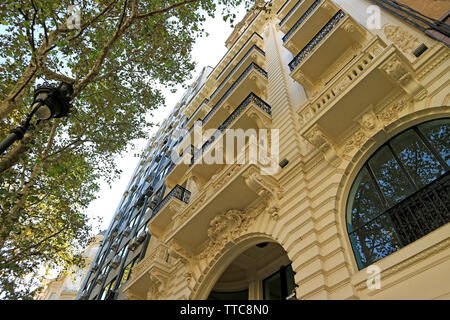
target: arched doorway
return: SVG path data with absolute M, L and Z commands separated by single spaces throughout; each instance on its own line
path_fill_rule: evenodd
M 208 296 L 207 300 L 284 300 L 295 295 L 295 288 L 294 273 L 291 266 L 291 262 L 282 246 L 274 242 L 261 242 L 252 246 L 241 253 L 227 266 L 214 285 Z

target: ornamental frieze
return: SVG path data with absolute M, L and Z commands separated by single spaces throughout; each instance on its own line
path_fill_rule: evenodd
M 399 26 L 396 26 L 388 24 L 383 27 L 383 31 L 387 39 L 393 43 L 403 52 L 407 54 L 411 55 L 414 50 L 420 45 L 419 39 L 403 29 Z

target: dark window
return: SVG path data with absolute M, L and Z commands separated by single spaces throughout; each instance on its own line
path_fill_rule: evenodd
M 389 141 L 375 152 L 359 172 L 352 186 L 347 205 L 347 227 L 359 269 L 363 268 L 409 244 L 450 221 L 450 185 L 449 181 L 450 147 L 450 119 L 446 118 L 427 122 L 406 130 Z
M 280 270 L 263 280 L 263 290 L 264 300 L 285 300 L 289 295 L 293 293 L 295 286 L 294 273 L 291 265 L 280 267 Z
M 212 291 L 209 296 L 207 300 L 248 300 L 248 288 L 244 290 L 238 291 L 226 292 Z

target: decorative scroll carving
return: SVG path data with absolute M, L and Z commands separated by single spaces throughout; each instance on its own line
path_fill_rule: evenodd
M 208 235 L 209 241 L 206 247 L 198 254 L 198 259 L 203 260 L 209 259 L 215 255 L 228 243 L 233 242 L 241 235 L 246 232 L 255 219 L 264 211 L 265 204 L 263 200 L 258 206 L 244 211 L 242 210 L 230 210 L 212 219 L 208 231 Z
M 414 49 L 416 49 L 420 44 L 419 39 L 408 32 L 404 30 L 399 26 L 395 26 L 387 24 L 383 28 L 384 33 L 387 39 L 394 43 L 401 51 L 407 54 L 411 55 Z
M 259 168 L 255 167 L 251 167 L 246 171 L 242 175 L 245 180 L 246 184 L 261 198 L 266 205 L 265 212 L 269 213 L 274 219 L 278 219 L 279 215 L 279 200 L 282 196 L 282 191 L 278 184 L 269 177 L 267 176 L 262 176 Z
M 317 124 L 309 130 L 303 135 L 306 140 L 309 141 L 312 145 L 323 153 L 327 161 L 334 166 L 337 167 L 340 162 L 340 158 L 337 155 L 332 142 Z
M 344 30 L 349 33 L 352 33 L 356 31 L 356 28 L 354 24 L 350 22 L 349 22 L 344 26 Z
M 361 148 L 369 139 L 373 135 L 384 127 L 388 125 L 399 118 L 399 113 L 403 110 L 407 108 L 411 100 L 409 97 L 405 98 L 397 98 L 389 101 L 381 107 L 376 107 L 372 106 L 369 111 L 362 115 L 357 121 L 359 125 L 352 135 L 345 139 L 345 143 L 339 148 L 340 152 L 339 153 L 341 157 L 350 160 L 353 153 Z
M 381 67 L 383 71 L 387 72 L 386 73 L 397 81 L 402 82 L 400 81 L 405 81 L 408 76 L 409 78 L 409 71 L 404 63 L 396 56 L 392 58 Z
M 176 241 L 172 240 L 168 245 L 169 247 L 168 251 L 171 255 L 184 261 L 184 262 L 188 262 L 192 261 L 193 255 L 194 254 L 187 249 L 182 246 L 179 245 Z
M 228 242 L 232 241 L 232 236 L 233 232 L 241 225 L 242 221 L 242 216 L 243 211 L 237 210 L 230 210 L 223 214 L 215 217 L 211 220 L 210 225 L 208 229 L 208 236 L 211 241 L 216 242 Z
M 385 108 L 381 110 L 377 113 L 377 118 L 385 125 L 389 124 L 399 118 L 399 113 L 403 110 L 409 105 L 410 101 L 409 99 L 403 99 L 389 105 Z
M 348 159 L 346 160 L 351 160 L 351 156 L 349 155 L 351 154 L 362 146 L 368 138 L 366 134 L 363 130 L 360 129 L 354 134 L 349 138 L 346 141 L 342 149 L 341 153 L 342 157 Z
M 405 62 L 396 55 L 393 56 L 380 67 L 381 71 L 382 70 L 402 87 L 407 93 L 413 97 L 418 101 L 422 100 L 426 97 L 427 93 L 426 89 L 418 82 L 414 79 L 412 72 Z

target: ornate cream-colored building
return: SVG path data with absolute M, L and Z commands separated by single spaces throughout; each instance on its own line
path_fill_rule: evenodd
M 90 265 L 93 261 L 103 239 L 103 233 L 98 233 L 90 242 L 86 249 L 83 251 L 82 256 L 85 262 L 85 268 L 73 267 L 65 274 L 60 274 L 54 279 L 50 279 L 46 280 L 43 290 L 36 296 L 35 300 L 75 300 L 82 284 L 82 282 L 89 270 Z
M 164 147 L 163 135 L 173 129 L 171 123 L 188 129 L 200 118 L 201 126 L 188 131 L 173 147 L 182 158 L 163 171 L 164 191 L 155 198 L 158 188 L 147 189 L 146 196 L 127 202 L 136 185 L 154 160 L 144 157 L 138 167 L 110 228 L 114 236 L 109 238 L 125 271 L 111 272 L 105 265 L 114 260 L 114 253 L 108 258 L 109 251 L 99 252 L 96 266 L 86 279 L 80 298 L 102 299 L 111 291 L 116 299 L 450 299 L 450 189 L 449 176 L 450 156 L 449 25 L 432 19 L 426 24 L 413 25 L 403 18 L 415 21 L 414 12 L 402 6 L 388 6 L 389 1 L 343 0 L 274 0 L 262 10 L 253 8 L 238 25 L 225 44 L 229 50 L 215 68 L 201 75 L 190 98 L 179 103 L 170 119 L 149 143 L 148 151 Z M 266 163 L 251 161 L 250 148 L 263 146 L 249 138 L 243 149 L 230 148 L 239 161 L 230 164 L 202 161 L 209 156 L 224 159 L 229 155 L 229 140 L 222 138 L 227 129 L 240 129 L 256 131 L 257 141 L 265 141 L 269 161 L 276 159 L 277 171 L 270 174 L 261 169 Z M 137 231 L 123 241 L 118 236 L 133 217 L 134 213 L 124 219 L 126 204 L 142 211 L 146 237 L 136 242 Z M 200 132 L 207 135 L 208 129 L 215 129 L 214 138 L 198 143 L 189 142 Z M 440 10 L 448 10 L 448 2 L 439 1 L 439 7 L 429 5 L 433 17 Z M 131 243 L 133 252 L 142 247 L 139 257 L 125 255 L 127 243 Z M 260 139 L 263 132 L 269 132 L 267 140 Z M 414 1 L 402 1 L 413 6 Z

